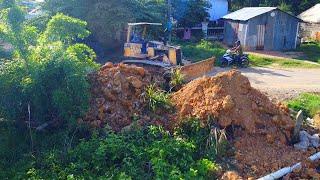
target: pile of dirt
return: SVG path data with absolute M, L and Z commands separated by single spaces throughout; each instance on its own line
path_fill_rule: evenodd
M 132 65 L 121 64 L 115 65 L 111 63 L 106 63 L 99 71 L 94 73 L 89 76 L 89 80 L 91 84 L 91 91 L 92 97 L 90 103 L 90 108 L 87 114 L 80 121 L 88 123 L 94 127 L 99 127 L 110 126 L 115 131 L 119 131 L 125 127 L 131 125 L 133 121 L 136 121 L 143 118 L 145 122 L 151 119 L 143 116 L 144 110 L 147 105 L 145 101 L 144 94 L 146 86 L 153 84 L 162 84 L 164 81 L 161 75 L 157 74 L 151 74 L 143 68 Z
M 177 108 L 180 119 L 191 116 L 206 120 L 209 116 L 217 119 L 220 126 L 225 127 L 232 125 L 237 125 L 242 127 L 250 133 L 254 133 L 258 130 L 266 128 L 275 127 L 276 129 L 270 131 L 270 135 L 277 135 L 277 128 L 281 128 L 285 135 L 290 136 L 290 132 L 294 126 L 287 109 L 282 106 L 275 105 L 263 94 L 259 91 L 251 87 L 250 83 L 247 77 L 243 76 L 240 72 L 234 70 L 226 73 L 221 73 L 214 77 L 204 77 L 191 82 L 179 91 L 173 94 L 172 99 Z M 283 137 L 280 133 L 278 137 Z
M 218 125 L 223 128 L 231 127 L 234 129 L 233 136 L 235 144 L 237 165 L 241 173 L 247 177 L 251 176 L 256 178 L 267 174 L 286 166 L 290 166 L 300 160 L 306 159 L 306 157 L 312 153 L 304 153 L 296 150 L 287 144 L 291 138 L 294 126 L 294 122 L 290 117 L 288 108 L 280 104 L 273 104 L 268 97 L 263 94 L 259 91 L 251 87 L 249 80 L 238 71 L 233 70 L 226 73 L 221 73 L 214 77 L 204 77 L 193 81 L 172 95 L 172 100 L 178 110 L 178 114 L 180 121 L 190 116 L 199 118 L 203 123 L 207 123 L 208 117 L 211 117 L 216 120 Z

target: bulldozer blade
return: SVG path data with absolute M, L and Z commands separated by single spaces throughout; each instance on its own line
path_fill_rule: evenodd
M 205 75 L 212 71 L 214 67 L 215 59 L 214 57 L 207 59 L 199 62 L 190 64 L 180 67 L 181 69 L 181 71 L 184 76 L 186 81 L 190 81 Z

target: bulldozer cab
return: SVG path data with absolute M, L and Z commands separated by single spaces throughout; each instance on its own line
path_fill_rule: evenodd
M 160 27 L 161 29 L 162 25 L 161 23 L 149 23 L 143 22 L 145 23 L 128 23 L 127 40 L 127 42 L 136 43 L 142 43 L 143 41 L 147 42 L 150 41 L 154 41 L 161 36 L 160 34 L 161 32 Z
M 128 23 L 127 39 L 124 45 L 124 56 L 128 58 L 133 59 L 157 61 L 173 65 L 179 65 L 182 61 L 181 56 L 181 52 L 180 47 L 176 46 L 168 46 L 163 38 L 158 38 L 162 36 L 162 33 L 160 29 L 163 25 L 160 23 L 153 23 L 142 22 L 138 23 Z

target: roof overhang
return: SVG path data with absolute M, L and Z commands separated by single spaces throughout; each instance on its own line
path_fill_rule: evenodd
M 247 21 L 253 18 L 272 11 L 278 10 L 287 14 L 295 18 L 299 21 L 301 22 L 302 20 L 296 16 L 293 15 L 288 13 L 288 12 L 283 11 L 280 9 L 276 7 L 246 7 L 248 8 L 243 8 L 239 10 L 226 15 L 221 18 L 226 20 L 241 21 Z
M 315 23 L 319 24 L 320 22 L 320 3 L 317 4 L 309 9 L 303 12 L 299 15 L 297 16 L 305 22 L 308 23 Z

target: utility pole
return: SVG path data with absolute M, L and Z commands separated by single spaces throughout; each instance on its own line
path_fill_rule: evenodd
M 173 26 L 172 21 L 173 21 L 172 17 L 173 19 L 172 14 L 172 7 L 171 0 L 167 0 L 167 8 L 168 6 L 167 13 L 167 22 L 168 38 L 168 42 L 171 43 L 172 37 L 172 28 Z

